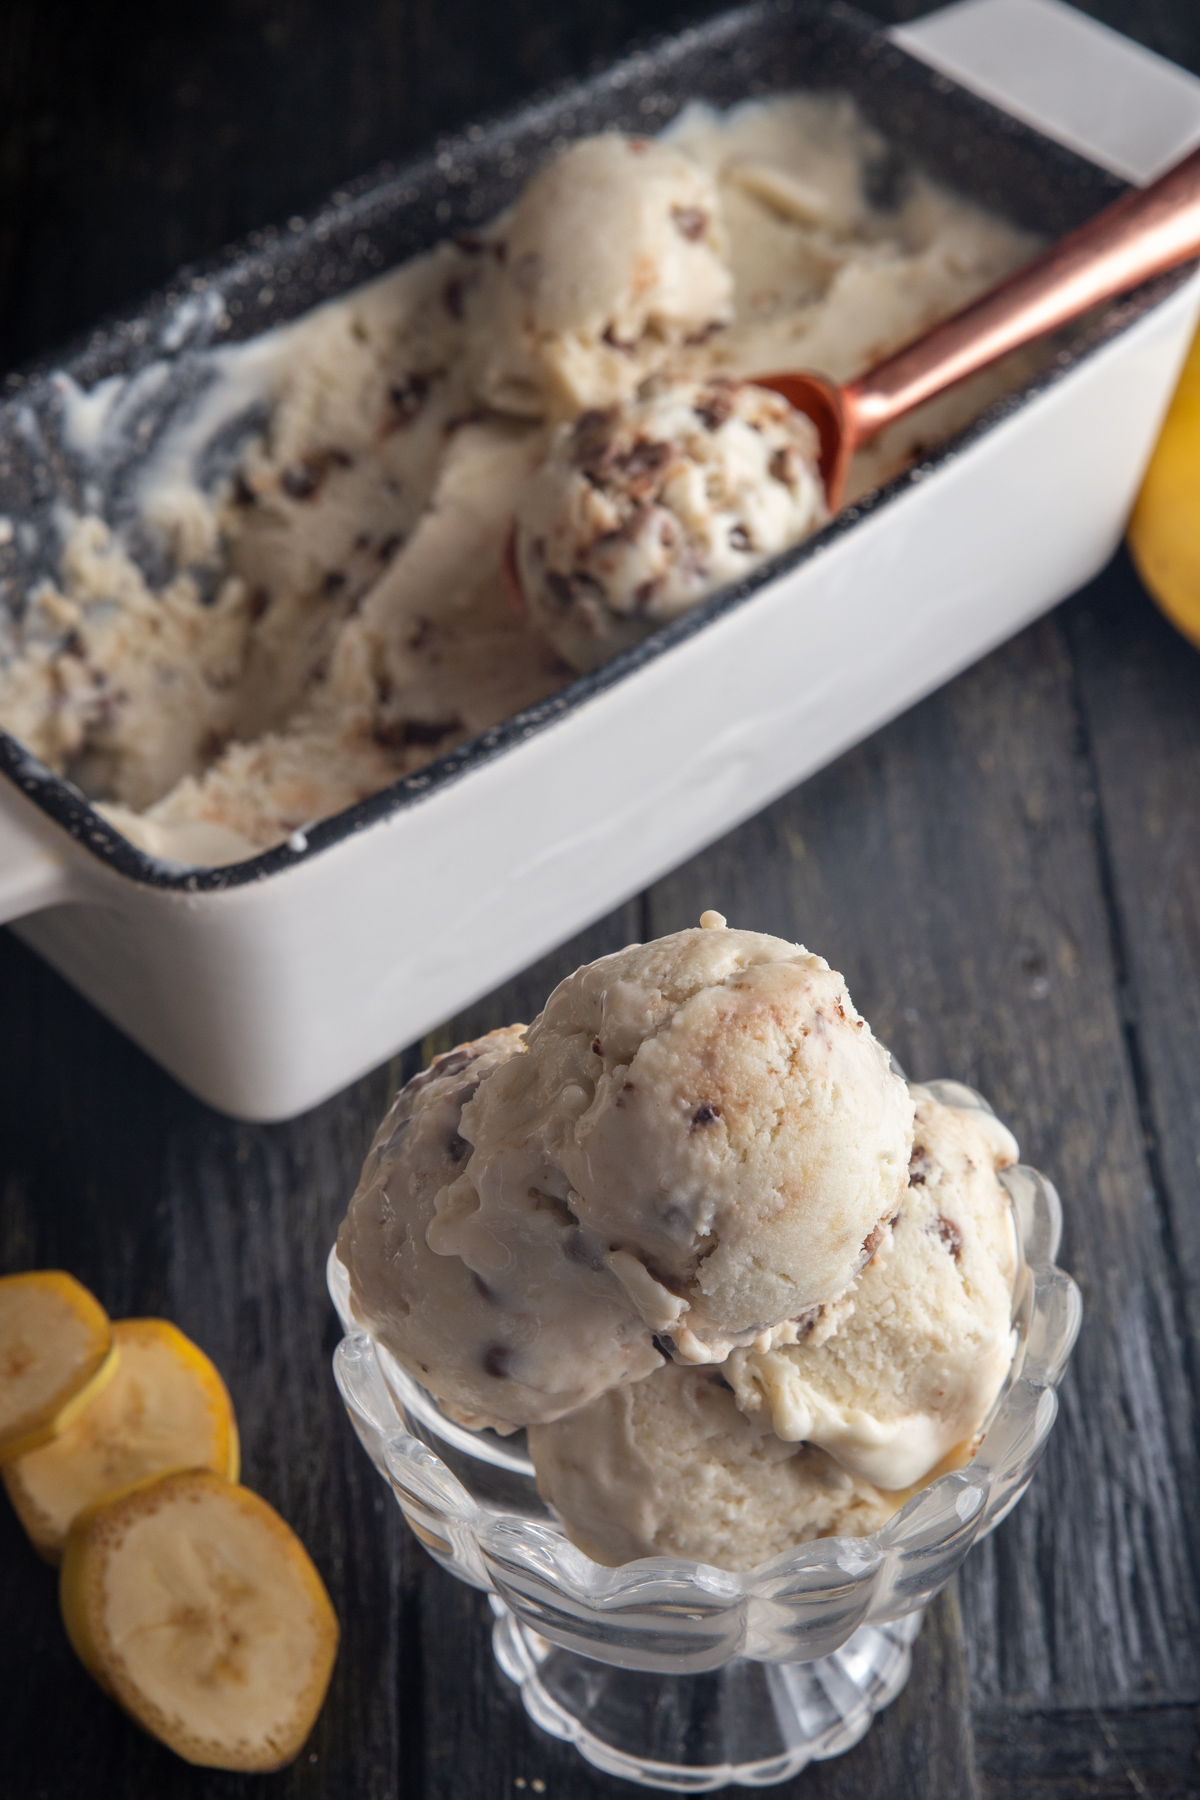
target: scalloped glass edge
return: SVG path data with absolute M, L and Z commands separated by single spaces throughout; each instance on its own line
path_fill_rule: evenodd
M 618 1667 L 681 1674 L 712 1670 L 735 1658 L 785 1663 L 814 1661 L 834 1655 L 861 1626 L 887 1624 L 921 1609 L 953 1575 L 974 1542 L 994 1529 L 1015 1505 L 1031 1480 L 1057 1412 L 1057 1391 L 1083 1316 L 1079 1289 L 1053 1261 L 1062 1234 L 1061 1204 L 1052 1183 L 1028 1165 L 1017 1164 L 1000 1176 L 1011 1195 L 1023 1259 L 1013 1300 L 1017 1346 L 1013 1364 L 972 1461 L 921 1490 L 880 1531 L 869 1537 L 821 1539 L 783 1553 L 752 1571 L 734 1572 L 679 1558 L 647 1558 L 612 1569 L 598 1565 L 572 1544 L 535 1496 L 531 1466 L 519 1443 L 456 1426 L 350 1314 L 347 1273 L 332 1250 L 326 1267 L 330 1294 L 346 1332 L 334 1355 L 334 1376 L 356 1432 L 425 1549 L 455 1576 L 498 1597 L 520 1624 L 552 1644 Z M 500 1482 L 501 1499 L 474 1496 L 444 1458 Z M 925 1083 L 941 1098 L 962 1108 L 987 1104 L 959 1084 Z M 512 1510 L 502 1502 L 516 1480 L 541 1518 Z

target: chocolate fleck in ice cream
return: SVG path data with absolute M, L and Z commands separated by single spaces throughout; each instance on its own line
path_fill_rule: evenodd
M 761 1415 L 743 1415 L 720 1371 L 668 1365 L 634 1386 L 609 1391 L 556 1423 L 531 1428 L 528 1439 L 541 1496 L 556 1508 L 574 1542 L 595 1560 L 611 1566 L 647 1556 L 683 1556 L 729 1569 L 751 1569 L 798 1545 L 820 1537 L 864 1536 L 880 1528 L 906 1497 L 882 1493 L 861 1477 L 849 1474 L 821 1449 L 781 1440 Z
M 816 530 L 828 517 L 817 462 L 819 448 L 815 427 L 778 395 L 756 385 L 723 379 L 678 384 L 656 378 L 644 384 L 634 402 L 587 412 L 557 433 L 547 458 L 523 492 L 517 510 L 516 560 L 523 596 L 534 621 L 573 668 L 587 671 Z
M 834 970 L 802 948 L 765 935 L 731 930 L 710 913 L 706 925 L 599 959 L 560 984 L 533 1025 L 462 1047 L 403 1092 L 380 1132 L 338 1241 L 356 1311 L 414 1375 L 465 1419 L 514 1426 L 550 1420 L 674 1357 L 692 1363 L 721 1362 L 737 1344 L 765 1347 L 792 1339 L 806 1311 L 840 1295 L 868 1257 L 875 1233 L 901 1202 L 911 1150 L 912 1101 Z

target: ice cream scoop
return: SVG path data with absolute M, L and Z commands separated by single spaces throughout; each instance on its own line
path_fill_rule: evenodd
M 630 1306 L 623 1288 L 600 1260 L 579 1255 L 579 1228 L 562 1202 L 532 1186 L 516 1195 L 503 1224 L 504 1241 L 494 1240 L 473 1260 L 432 1248 L 427 1235 L 472 1152 L 461 1131 L 464 1109 L 493 1071 L 524 1055 L 524 1028 L 515 1025 L 454 1048 L 402 1089 L 380 1127 L 338 1237 L 338 1255 L 349 1273 L 352 1309 L 418 1382 L 429 1388 L 452 1418 L 470 1427 L 509 1432 L 532 1421 L 554 1418 L 617 1384 L 642 1377 L 662 1364 L 649 1331 Z
M 460 1132 L 474 1147 L 457 1181 L 440 1193 L 425 1236 L 436 1255 L 459 1257 L 490 1285 L 515 1269 L 515 1234 L 535 1195 L 571 1229 L 576 1260 L 616 1278 L 633 1316 L 680 1360 L 721 1362 L 734 1346 L 795 1335 L 789 1321 L 841 1293 L 869 1256 L 878 1226 L 896 1210 L 906 1184 L 914 1107 L 908 1091 L 851 1001 L 842 977 L 804 948 L 764 934 L 728 929 L 717 914 L 704 915 L 709 924 L 629 948 L 585 966 L 560 984 L 525 1037 L 525 1050 L 493 1070 L 463 1109 Z
M 816 529 L 827 517 L 817 461 L 820 442 L 810 420 L 761 386 L 719 378 L 676 383 L 652 377 L 631 404 L 591 410 L 558 429 L 547 457 L 519 497 L 515 543 L 518 577 L 532 621 L 571 666 L 582 671 L 598 666 L 621 649 Z
M 850 457 L 894 421 L 1013 351 L 1071 321 L 1089 309 L 1200 253 L 1200 151 L 1196 151 L 1146 189 L 1126 194 L 986 294 L 853 381 L 841 385 L 812 372 L 786 371 L 755 375 L 753 384 L 779 394 L 816 429 L 818 446 L 814 462 L 824 489 L 824 506 L 793 514 L 788 539 L 752 553 L 750 563 L 800 540 L 840 507 Z M 598 607 L 594 548 L 585 536 L 586 555 L 567 566 L 540 567 L 538 545 L 569 544 L 578 499 L 570 483 L 557 482 L 562 517 L 552 518 L 547 504 L 563 454 L 561 440 L 551 450 L 548 468 L 534 477 L 535 492 L 519 513 L 506 566 L 512 597 L 540 620 L 549 617 L 557 646 L 577 668 L 587 669 L 662 622 L 638 601 L 646 555 L 614 558 L 601 597 L 608 614 L 625 625 L 606 634 L 611 646 L 596 655 L 595 632 L 562 629 L 559 617 L 569 609 L 586 621 Z M 614 442 L 638 432 L 640 421 L 635 410 L 611 413 L 605 428 Z M 691 583 L 697 599 L 729 579 L 710 558 L 707 576 Z
M 573 144 L 534 175 L 512 209 L 478 243 L 478 272 L 462 286 L 469 382 L 480 400 L 502 412 L 535 418 L 569 415 L 626 398 L 671 351 L 704 338 L 730 321 L 733 313 L 733 283 L 716 182 L 692 158 L 660 141 L 608 132 Z
M 530 1428 L 528 1443 L 542 1497 L 555 1507 L 571 1539 L 597 1561 L 612 1567 L 647 1555 L 689 1557 L 727 1569 L 751 1569 L 795 1546 L 822 1537 L 859 1537 L 878 1530 L 907 1496 L 891 1496 L 846 1471 L 821 1449 L 779 1439 L 763 1419 L 742 1414 L 720 1371 L 668 1365 L 633 1386 L 608 1392 L 557 1423 Z
M 1015 1341 L 1011 1310 L 1019 1257 L 1011 1204 L 996 1170 L 1016 1161 L 1017 1147 L 1009 1132 L 987 1111 L 944 1104 L 927 1089 L 915 1087 L 916 1114 L 909 1184 L 897 1213 L 882 1231 L 872 1261 L 839 1302 L 813 1311 L 796 1343 L 761 1353 L 735 1352 L 724 1370 L 745 1412 L 768 1420 L 779 1438 L 821 1446 L 850 1473 L 889 1491 L 913 1487 L 954 1454 L 965 1460 L 1010 1367 Z

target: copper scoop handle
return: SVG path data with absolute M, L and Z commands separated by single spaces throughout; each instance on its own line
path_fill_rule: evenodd
M 1198 149 L 1145 188 L 1127 193 L 985 295 L 840 391 L 847 452 L 869 441 L 896 418 L 1011 351 L 1064 324 L 1092 307 L 1200 254 L 1200 153 Z

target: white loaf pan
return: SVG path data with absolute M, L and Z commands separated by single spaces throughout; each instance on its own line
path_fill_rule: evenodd
M 19 935 L 201 1098 L 239 1117 L 276 1120 L 316 1103 L 756 811 L 1079 586 L 1103 565 L 1116 543 L 1200 310 L 1196 276 L 1166 277 L 1110 311 L 1029 387 L 991 408 L 967 433 L 775 565 L 544 704 L 282 848 L 225 871 L 192 871 L 151 861 L 106 827 L 80 793 L 0 735 L 0 918 L 20 918 Z M 1028 226 L 1061 233 L 1119 191 L 1114 177 L 930 71 L 848 8 L 795 4 L 739 11 L 634 57 L 597 79 L 439 147 L 439 155 L 338 197 L 303 233 L 267 234 L 223 264 L 100 331 L 64 366 L 82 386 L 158 357 L 199 356 L 223 312 L 239 338 L 343 290 L 448 231 L 497 211 L 557 136 L 662 123 L 698 93 L 724 105 L 749 93 L 808 85 L 847 88 L 903 154 Z M 15 379 L 0 419 L 0 512 L 35 518 L 55 471 L 36 464 L 20 426 L 53 392 L 46 371 Z M 287 303 L 266 312 L 259 297 L 288 258 Z M 1108 54 L 1129 55 L 1131 105 L 1145 58 L 1108 33 Z M 980 15 L 1014 0 L 972 0 L 946 13 Z M 957 71 L 971 76 L 962 29 L 951 35 Z M 903 34 L 907 48 L 923 51 L 920 26 Z

